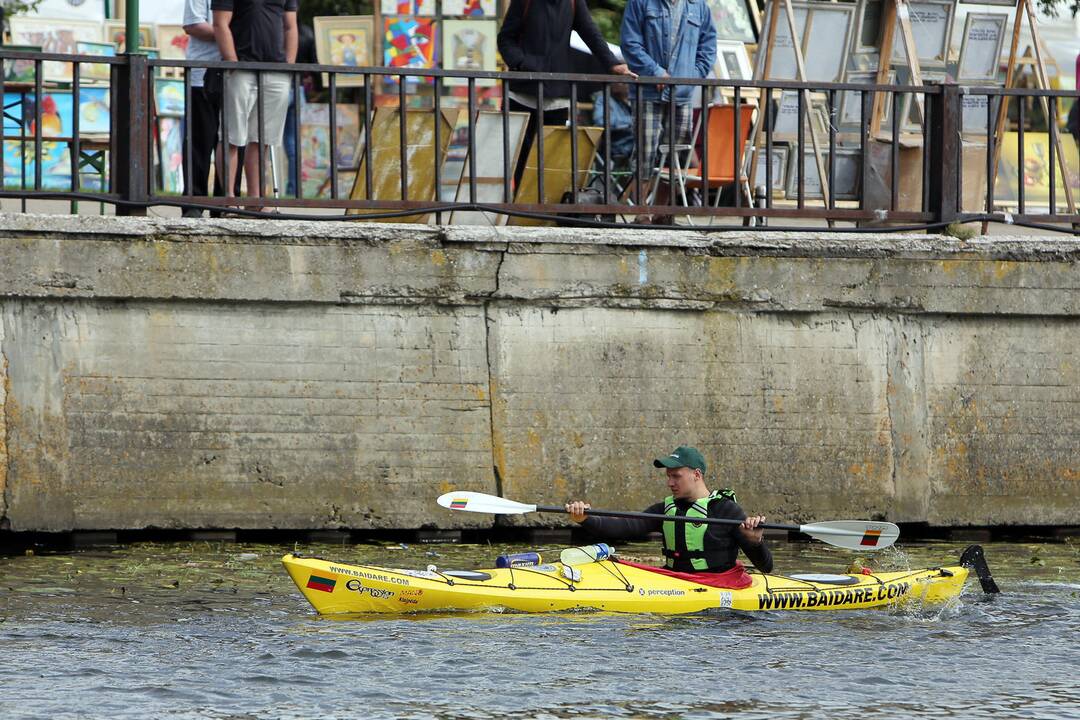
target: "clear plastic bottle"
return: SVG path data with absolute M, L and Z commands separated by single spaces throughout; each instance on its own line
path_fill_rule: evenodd
M 560 562 L 564 565 L 572 566 L 591 563 L 611 557 L 614 553 L 611 547 L 604 543 L 581 547 L 567 548 L 562 551 L 560 555 Z

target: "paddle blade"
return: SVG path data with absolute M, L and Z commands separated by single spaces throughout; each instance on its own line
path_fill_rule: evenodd
M 454 510 L 495 514 L 522 514 L 536 511 L 536 505 L 529 505 L 482 493 L 467 491 L 454 491 L 437 497 L 437 503 L 442 506 Z
M 834 546 L 861 551 L 874 551 L 891 546 L 899 537 L 899 526 L 886 522 L 848 520 L 850 521 L 833 521 L 800 526 L 800 531 Z

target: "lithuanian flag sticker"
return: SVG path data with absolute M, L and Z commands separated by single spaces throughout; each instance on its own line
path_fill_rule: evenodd
M 452 500 L 450 505 L 451 509 L 465 509 L 468 503 L 468 500 L 463 498 L 456 498 Z
M 334 588 L 336 584 L 336 580 L 319 576 L 313 574 L 309 578 L 306 588 L 327 592 L 333 592 Z
M 873 547 L 878 545 L 882 530 L 878 529 L 867 529 L 864 533 L 863 537 L 860 543 L 861 546 L 866 546 Z

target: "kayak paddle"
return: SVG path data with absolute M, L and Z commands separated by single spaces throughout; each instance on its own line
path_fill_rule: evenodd
M 899 537 L 899 526 L 889 522 L 845 520 L 801 525 L 762 523 L 759 528 L 800 532 L 831 545 L 853 550 L 873 551 L 891 546 Z M 564 507 L 530 505 L 482 493 L 467 491 L 445 493 L 437 499 L 438 504 L 449 509 L 492 514 L 523 514 L 533 512 L 543 512 L 568 514 Z M 741 520 L 722 518 L 700 518 L 639 512 L 588 509 L 587 514 L 596 516 L 647 519 L 705 524 L 741 525 Z

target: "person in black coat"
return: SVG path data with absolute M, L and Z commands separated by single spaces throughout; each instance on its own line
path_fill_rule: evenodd
M 569 43 L 571 31 L 576 31 L 596 58 L 615 75 L 637 76 L 612 54 L 590 14 L 585 0 L 511 0 L 497 39 L 499 52 L 511 71 L 565 73 L 572 72 Z M 530 117 L 514 176 L 515 187 L 519 184 L 533 140 L 540 125 L 565 125 L 569 116 L 570 83 L 562 79 L 543 82 L 543 107 L 540 107 L 538 83 L 534 81 L 512 81 L 509 85 L 507 102 L 511 111 L 530 112 Z

